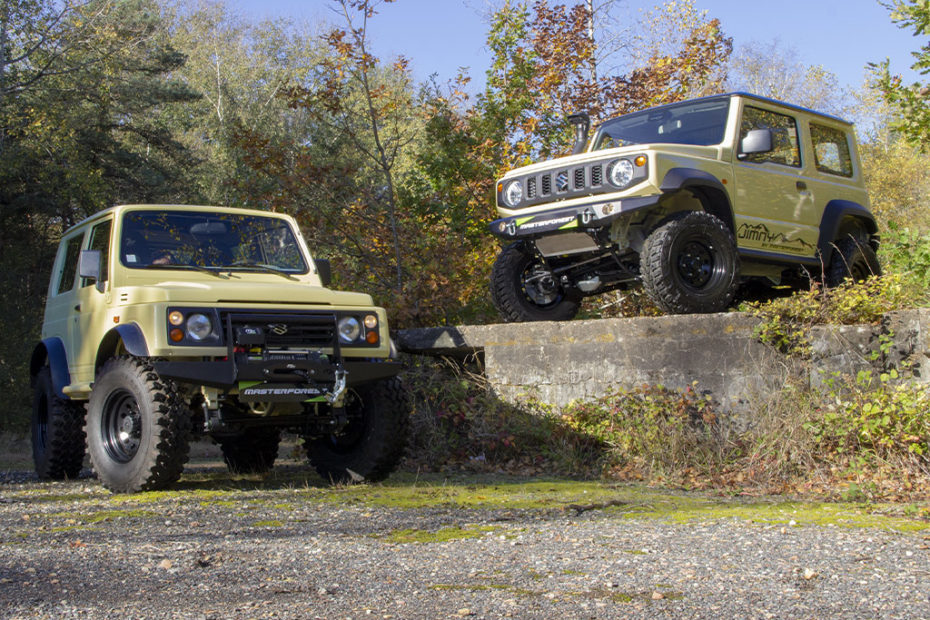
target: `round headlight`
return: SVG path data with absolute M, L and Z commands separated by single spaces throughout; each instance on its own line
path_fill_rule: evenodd
M 633 177 L 634 171 L 633 165 L 629 160 L 621 159 L 612 163 L 608 173 L 610 182 L 617 187 L 623 187 L 629 184 Z
M 340 340 L 344 343 L 351 343 L 357 340 L 361 332 L 361 327 L 359 321 L 354 317 L 345 317 L 340 319 L 337 326 Z
M 198 313 L 194 313 L 187 319 L 187 334 L 192 340 L 199 341 L 209 337 L 212 333 L 213 326 L 210 318 L 203 314 Z
M 505 204 L 510 207 L 515 207 L 523 199 L 523 192 L 522 183 L 518 180 L 512 181 L 506 185 L 502 194 Z

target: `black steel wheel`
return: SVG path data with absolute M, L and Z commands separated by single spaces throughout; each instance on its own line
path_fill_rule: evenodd
M 739 259 L 732 235 L 727 227 L 716 217 L 706 212 L 686 212 L 674 216 L 658 227 L 647 237 L 640 257 L 643 286 L 647 293 L 658 306 L 667 313 L 706 313 L 724 311 L 733 299 L 738 283 Z
M 310 462 L 323 478 L 334 483 L 342 483 L 383 480 L 394 470 L 402 457 L 406 442 L 409 420 L 408 401 L 401 382 L 396 378 L 392 378 L 351 388 L 346 396 L 344 408 L 347 419 L 345 425 L 337 432 L 319 437 L 305 437 L 305 446 Z
M 86 429 L 88 449 L 93 467 L 104 486 L 115 492 L 132 492 L 165 488 L 179 478 L 187 460 L 192 416 L 182 402 L 173 383 L 161 379 L 148 362 L 140 358 L 121 357 L 107 361 L 100 372 L 89 400 Z
M 35 379 L 31 425 L 31 438 L 33 459 L 37 475 L 41 479 L 55 479 L 76 478 L 80 473 L 85 453 L 84 421 L 85 409 L 83 403 L 62 399 L 54 390 L 49 367 L 45 366 L 40 370 Z
M 548 320 L 559 321 L 572 319 L 578 312 L 579 304 L 577 300 L 569 299 L 557 279 L 527 248 L 521 241 L 505 246 L 498 256 L 492 268 L 490 288 L 492 301 L 505 322 L 543 321 Z

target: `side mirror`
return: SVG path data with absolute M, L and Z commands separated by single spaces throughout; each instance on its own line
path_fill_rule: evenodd
M 330 260 L 326 259 L 315 258 L 314 261 L 317 273 L 319 276 L 323 286 L 327 287 L 330 285 L 332 277 Z
M 101 272 L 101 252 L 98 250 L 81 250 L 79 258 L 79 274 L 81 278 L 91 279 L 99 283 Z
M 739 156 L 742 159 L 745 155 L 769 152 L 773 150 L 773 138 L 771 129 L 756 129 L 748 132 L 746 136 L 740 141 Z

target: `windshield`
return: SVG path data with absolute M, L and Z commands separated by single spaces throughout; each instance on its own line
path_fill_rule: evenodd
M 120 250 L 120 260 L 126 267 L 139 269 L 154 268 L 185 268 L 199 270 L 273 271 L 288 274 L 308 272 L 308 268 L 294 234 L 287 221 L 279 218 L 231 213 L 184 211 L 132 211 L 124 214 Z
M 685 103 L 666 106 L 625 115 L 606 122 L 599 127 L 595 136 L 593 150 L 600 150 L 638 144 L 665 143 L 696 145 L 714 145 L 722 142 L 726 126 L 730 98 L 689 101 Z

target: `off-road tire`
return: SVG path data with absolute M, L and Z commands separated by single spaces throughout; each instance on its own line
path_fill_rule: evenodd
M 394 470 L 403 455 L 409 423 L 409 411 L 407 395 L 399 379 L 395 377 L 349 389 L 344 405 L 349 422 L 341 432 L 321 437 L 305 438 L 305 447 L 310 463 L 323 478 L 334 483 L 342 483 L 383 480 Z
M 280 440 L 280 429 L 273 427 L 259 427 L 249 429 L 241 435 L 228 436 L 216 438 L 223 455 L 223 459 L 229 471 L 236 474 L 255 474 L 264 473 L 271 470 L 278 455 Z
M 33 459 L 37 475 L 41 479 L 72 479 L 77 477 L 81 471 L 85 452 L 84 422 L 85 410 L 83 403 L 63 399 L 54 390 L 49 367 L 45 366 L 37 373 L 33 393 L 33 406 L 31 422 L 31 435 Z
M 115 492 L 131 492 L 162 489 L 179 479 L 188 457 L 191 425 L 191 416 L 172 382 L 161 379 L 147 360 L 131 357 L 109 359 L 100 370 L 88 403 L 86 431 L 89 454 L 94 470 L 105 487 Z
M 707 313 L 724 311 L 732 301 L 738 284 L 739 258 L 731 232 L 718 218 L 706 212 L 695 211 L 676 214 L 657 228 L 647 237 L 640 257 L 643 286 L 650 298 L 664 311 L 671 314 Z
M 847 237 L 834 242 L 835 246 L 831 262 L 826 271 L 825 282 L 828 287 L 835 287 L 849 279 L 855 282 L 862 281 L 873 275 L 877 276 L 881 275 L 881 269 L 875 251 L 868 243 L 852 237 Z
M 546 274 L 543 267 L 522 242 L 515 242 L 503 248 L 494 263 L 491 274 L 490 289 L 492 302 L 505 322 L 548 321 L 562 321 L 571 320 L 577 314 L 579 306 L 578 301 L 567 298 L 564 291 L 557 283 L 551 283 L 545 291 L 535 288 L 526 279 L 536 269 L 537 275 Z

